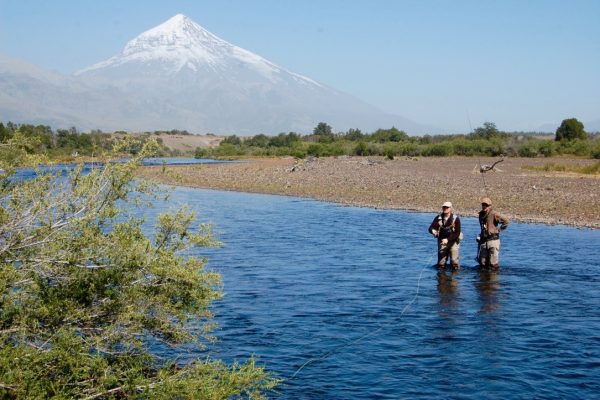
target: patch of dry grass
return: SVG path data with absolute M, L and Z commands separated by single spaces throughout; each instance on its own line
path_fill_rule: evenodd
M 593 164 L 589 165 L 585 165 L 561 164 L 553 162 L 547 163 L 541 166 L 527 165 L 522 168 L 535 171 L 554 172 L 568 172 L 575 173 L 592 175 L 596 175 L 600 174 L 600 161 L 598 161 Z

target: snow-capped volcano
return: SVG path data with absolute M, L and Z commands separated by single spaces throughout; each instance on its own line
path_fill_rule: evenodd
M 207 69 L 224 72 L 230 69 L 232 65 L 242 65 L 262 75 L 269 80 L 276 81 L 281 73 L 289 74 L 298 79 L 320 86 L 313 80 L 288 71 L 251 52 L 230 43 L 216 36 L 199 25 L 183 14 L 178 14 L 162 24 L 143 33 L 127 43 L 122 52 L 118 55 L 77 72 L 76 76 L 107 68 L 114 68 L 131 63 L 163 63 L 164 72 L 170 75 L 178 73 L 185 69 L 197 72 Z
M 232 44 L 211 33 L 184 15 L 178 14 L 161 24 L 142 33 L 128 42 L 119 54 L 77 72 L 70 82 L 75 93 L 63 88 L 53 97 L 51 93 L 56 86 L 45 84 L 38 79 L 35 84 L 46 91 L 44 98 L 53 100 L 51 109 L 32 94 L 28 100 L 22 96 L 23 105 L 30 101 L 47 121 L 65 120 L 64 125 L 71 126 L 76 123 L 79 128 L 86 129 L 151 131 L 156 130 L 184 129 L 196 133 L 237 134 L 242 135 L 263 133 L 272 134 L 287 132 L 310 133 L 319 122 L 326 122 L 339 131 L 356 128 L 366 131 L 394 126 L 412 133 L 421 133 L 420 126 L 398 116 L 390 115 L 364 102 L 281 67 L 260 56 Z M 13 102 L 4 108 L 10 114 L 15 110 L 25 108 Z M 14 78 L 6 74 L 5 81 L 10 83 Z M 2 90 L 2 75 L 0 70 L 0 93 Z

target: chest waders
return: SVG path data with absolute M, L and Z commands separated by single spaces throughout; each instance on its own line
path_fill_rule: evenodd
M 482 245 L 480 237 L 482 236 L 478 235 L 476 239 L 477 245 L 477 250 L 475 260 L 481 267 L 481 259 L 480 261 L 481 253 L 481 245 Z M 485 244 L 487 252 L 488 256 L 490 254 L 489 253 L 488 240 L 485 240 Z M 486 266 L 489 266 L 490 261 L 489 256 L 486 259 Z
M 488 269 L 491 265 L 491 260 L 489 248 L 488 243 L 490 241 L 486 240 L 485 244 L 487 253 L 486 262 L 485 268 L 486 267 L 488 267 Z
M 488 220 L 490 216 L 489 211 L 484 217 L 482 221 L 480 218 L 480 235 L 477 236 L 477 253 L 476 260 L 480 266 L 485 267 L 491 267 L 491 260 L 489 248 L 488 243 L 490 239 L 494 236 L 498 237 L 496 235 L 491 236 L 487 228 L 488 224 Z M 481 240 L 484 240 L 485 243 L 486 255 L 485 265 L 482 265 L 480 260 L 481 254 Z
M 453 212 L 452 215 L 449 219 L 444 219 L 443 213 L 438 216 L 439 224 L 439 232 L 444 231 L 446 238 L 451 234 L 455 232 L 455 226 L 456 216 Z M 452 262 L 452 255 L 451 248 L 456 244 L 460 244 L 460 237 L 451 243 L 448 239 L 447 245 L 445 251 L 445 260 L 444 267 L 454 265 Z M 438 258 L 439 256 L 439 245 L 438 243 Z M 438 241 L 442 241 L 441 240 L 438 236 Z M 450 225 L 446 225 L 449 221 Z

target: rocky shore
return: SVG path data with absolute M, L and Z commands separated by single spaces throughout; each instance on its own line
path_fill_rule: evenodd
M 238 191 L 266 193 L 313 198 L 345 205 L 430 212 L 438 212 L 443 201 L 451 201 L 460 215 L 475 216 L 480 208 L 480 200 L 483 196 L 492 198 L 496 209 L 515 221 L 568 225 L 598 229 L 600 225 L 600 177 L 596 175 L 535 171 L 525 168 L 529 166 L 542 166 L 547 163 L 588 165 L 594 160 L 566 159 L 562 158 L 552 159 L 507 158 L 492 170 L 481 174 L 480 166 L 490 166 L 500 159 L 455 157 L 441 158 L 403 158 L 392 160 L 376 157 L 351 157 L 346 156 L 298 160 L 290 157 L 248 160 L 237 163 L 157 167 L 143 167 L 140 173 L 143 177 L 165 184 Z

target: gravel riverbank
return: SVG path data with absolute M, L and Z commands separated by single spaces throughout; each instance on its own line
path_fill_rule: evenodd
M 516 221 L 571 225 L 600 229 L 600 177 L 596 175 L 535 171 L 523 168 L 527 166 L 542 166 L 547 163 L 588 165 L 595 160 L 508 158 L 495 166 L 499 171 L 479 172 L 479 163 L 490 166 L 499 159 L 458 157 L 438 158 L 403 158 L 392 160 L 376 157 L 351 157 L 345 156 L 299 160 L 290 157 L 248 160 L 240 163 L 145 167 L 139 172 L 142 176 L 161 183 L 184 186 L 307 197 L 346 205 L 431 212 L 439 212 L 443 201 L 451 201 L 459 215 L 475 216 L 479 210 L 480 198 L 491 197 L 497 210 Z

